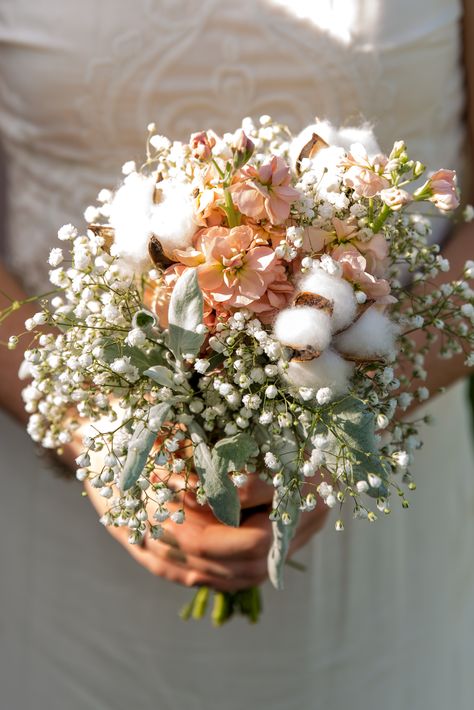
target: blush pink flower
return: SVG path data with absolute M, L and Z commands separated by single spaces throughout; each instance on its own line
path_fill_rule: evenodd
M 341 162 L 341 166 L 346 168 L 343 178 L 343 184 L 348 187 L 353 188 L 355 197 L 362 197 L 371 198 L 390 186 L 389 180 L 383 175 L 383 171 L 388 160 L 386 156 L 380 154 L 371 159 L 369 157 L 366 150 L 362 144 L 354 144 L 345 158 Z
M 410 203 L 413 199 L 412 195 L 403 189 L 395 187 L 390 187 L 380 191 L 380 197 L 384 203 L 394 211 L 398 211 L 404 206 Z
M 240 172 L 236 181 L 231 187 L 232 198 L 235 205 L 241 213 L 256 220 L 268 219 L 274 225 L 283 223 L 289 216 L 291 204 L 300 197 L 300 193 L 290 185 L 291 179 L 289 168 L 281 157 L 274 156 L 271 160 L 263 165 L 258 169 L 251 166 L 245 166 Z
M 357 250 L 364 255 L 366 262 L 366 269 L 375 276 L 379 277 L 386 273 L 387 269 L 387 259 L 389 251 L 389 246 L 387 240 L 382 234 L 374 234 L 371 239 L 365 241 L 358 239 L 354 240 L 353 243 Z
M 348 242 L 357 237 L 358 231 L 358 226 L 352 221 L 344 221 L 336 217 L 331 220 L 335 231 L 329 232 L 323 229 L 312 227 L 306 228 L 303 237 L 303 247 L 305 251 L 311 251 L 315 253 L 326 251 L 330 252 L 330 245 L 334 242 Z
M 206 162 L 210 160 L 212 156 L 212 149 L 216 143 L 216 135 L 211 131 L 203 131 L 191 134 L 189 145 L 193 157 L 197 159 Z
M 457 179 L 455 171 L 445 169 L 441 169 L 432 174 L 428 182 L 428 185 L 431 191 L 431 195 L 428 199 L 435 204 L 437 208 L 443 211 L 450 211 L 456 209 L 459 205 L 459 198 L 457 192 Z
M 258 314 L 259 318 L 263 323 L 267 324 L 271 323 L 278 312 L 287 306 L 294 294 L 295 289 L 288 279 L 284 266 L 280 263 L 274 271 L 275 276 L 274 280 L 270 283 L 266 291 L 262 297 L 251 305 L 251 309 Z
M 338 261 L 342 267 L 344 277 L 349 281 L 355 284 L 366 294 L 369 299 L 376 300 L 383 302 L 390 302 L 390 283 L 384 279 L 379 278 L 367 270 L 368 267 L 367 260 L 354 245 L 340 245 L 331 254 L 332 258 Z
M 197 236 L 194 253 L 194 259 L 200 262 L 197 266 L 199 285 L 211 303 L 217 307 L 250 307 L 264 295 L 270 283 L 274 281 L 278 274 L 278 260 L 272 248 L 268 246 L 253 246 L 254 234 L 251 228 L 246 225 L 232 228 L 216 227 L 201 231 Z

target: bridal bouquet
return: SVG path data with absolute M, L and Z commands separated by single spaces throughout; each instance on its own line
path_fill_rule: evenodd
M 81 454 L 77 459 L 77 479 L 89 481 L 109 503 L 103 524 L 128 528 L 130 544 L 139 544 L 146 534 L 160 539 L 164 522 L 185 523 L 186 508 L 168 510 L 176 495 L 176 480 L 227 525 L 240 525 L 239 489 L 252 476 L 261 476 L 275 489 L 270 516 L 275 537 L 268 558 L 268 574 L 275 587 L 282 587 L 284 563 L 299 517 L 318 506 L 350 507 L 355 517 L 374 522 L 380 512 L 388 514 L 394 492 L 407 507 L 406 490 L 415 488 L 409 469 L 420 443 L 417 423 L 405 419 L 410 404 L 426 400 L 424 357 L 436 339 L 442 358 L 464 351 L 468 363 L 473 364 L 474 293 L 467 283 L 474 275 L 474 262 L 466 263 L 464 273 L 436 288 L 431 281 L 450 266 L 430 240 L 430 221 L 412 208 L 415 203 L 430 203 L 444 214 L 459 206 L 455 172 L 442 168 L 422 179 L 426 167 L 409 157 L 405 144 L 398 140 L 388 156 L 381 154 L 369 129 L 339 129 L 320 121 L 293 138 L 287 127 L 262 116 L 258 125 L 246 118 L 240 130 L 220 136 L 209 130 L 191 135 L 189 143 L 171 142 L 150 125 L 144 164 L 125 163 L 123 181 L 115 191 L 103 189 L 85 215 L 89 225 L 85 235 L 69 224 L 59 230 L 58 239 L 70 248 L 54 247 L 48 257 L 54 293 L 25 324 L 32 337 L 20 375 L 32 379 L 23 391 L 32 439 L 47 448 L 60 451 L 88 421 Z M 254 590 L 216 596 L 214 620 L 221 624 L 235 607 L 255 621 L 259 602 Z M 208 592 L 201 589 L 186 613 L 200 616 Z M 341 516 L 334 527 L 344 529 Z

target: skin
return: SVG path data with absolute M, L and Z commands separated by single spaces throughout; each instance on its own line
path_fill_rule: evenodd
M 231 591 L 262 583 L 267 578 L 266 561 L 271 542 L 271 527 L 267 510 L 272 498 L 272 488 L 255 476 L 240 492 L 243 513 L 243 524 L 238 528 L 231 528 L 218 523 L 208 508 L 199 506 L 188 493 L 186 500 L 186 524 L 181 526 L 167 521 L 164 525 L 166 532 L 163 540 L 155 541 L 147 538 L 143 547 L 127 544 L 128 531 L 120 528 L 107 528 L 108 532 L 119 542 L 136 561 L 155 575 L 186 586 L 206 584 L 220 590 Z M 20 348 L 12 353 L 0 347 L 0 403 L 17 420 L 24 423 L 27 419 L 20 396 L 22 385 L 16 377 L 22 358 Z M 462 357 L 453 358 L 447 367 L 445 361 L 437 359 L 436 348 L 425 360 L 428 378 L 425 384 L 432 393 L 450 385 L 467 373 Z M 450 261 L 453 275 L 460 273 L 467 258 L 474 258 L 474 222 L 457 229 L 444 247 L 443 253 Z M 465 56 L 468 96 L 468 128 L 472 140 L 474 137 L 474 113 L 472 103 L 474 95 L 474 7 L 466 1 L 464 29 L 466 51 Z M 290 552 L 290 557 L 307 543 L 324 525 L 328 517 L 328 510 L 320 501 L 314 511 L 302 514 Z M 34 306 L 13 314 L 6 324 L 0 324 L 0 340 L 5 341 L 11 333 L 21 333 L 25 318 L 37 310 Z M 0 265 L 0 282 L 3 292 L 14 298 L 21 299 L 25 297 L 20 284 Z M 105 510 L 108 504 L 95 490 L 86 484 L 88 495 L 100 516 Z M 64 457 L 72 466 L 81 446 L 76 442 L 67 447 Z M 181 494 L 178 494 L 172 509 L 182 508 Z M 9 302 L 0 294 L 0 308 L 4 308 Z M 464 194 L 468 202 L 474 202 L 474 194 Z M 255 511 L 250 509 L 263 506 Z

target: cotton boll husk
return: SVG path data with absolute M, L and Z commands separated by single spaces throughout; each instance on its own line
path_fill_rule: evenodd
M 295 137 L 290 146 L 290 163 L 293 170 L 296 170 L 296 164 L 300 154 L 305 145 L 311 140 L 313 133 L 315 133 L 319 136 L 330 146 L 336 146 L 348 151 L 353 143 L 362 143 L 366 149 L 369 156 L 373 156 L 381 152 L 370 125 L 365 124 L 360 127 L 337 127 L 332 125 L 327 121 L 318 121 L 306 127 L 299 135 Z
M 183 250 L 192 245 L 192 238 L 198 228 L 195 218 L 191 186 L 173 179 L 168 179 L 157 184 L 160 201 L 152 205 L 150 219 L 150 230 L 158 239 L 166 255 L 171 258 L 174 248 Z
M 333 305 L 333 313 L 331 319 L 333 333 L 338 331 L 346 327 L 352 323 L 355 317 L 357 309 L 357 303 L 353 288 L 349 282 L 342 278 L 334 275 L 329 274 L 322 268 L 316 267 L 300 282 L 299 287 L 300 291 L 305 291 L 320 295 L 331 301 Z
M 150 225 L 150 213 L 155 185 L 155 179 L 136 173 L 131 173 L 125 180 L 123 184 L 117 191 L 111 203 L 109 222 L 115 231 L 114 240 L 114 252 L 123 258 L 130 267 L 140 269 L 144 268 L 149 264 L 148 249 L 148 242 L 151 234 Z
M 396 325 L 386 315 L 372 306 L 349 328 L 335 338 L 334 343 L 338 350 L 345 354 L 359 356 L 363 358 L 380 357 L 390 356 L 395 351 L 395 341 L 398 330 Z
M 311 387 L 317 389 L 328 386 L 336 397 L 347 392 L 350 378 L 354 369 L 353 363 L 345 361 L 342 357 L 332 350 L 328 349 L 322 353 L 319 357 L 308 361 L 292 361 L 288 363 L 288 368 L 285 372 L 286 379 L 292 384 L 299 387 Z
M 328 347 L 331 337 L 331 319 L 327 313 L 310 306 L 286 308 L 279 313 L 274 324 L 274 336 L 283 344 L 301 350 L 312 348 L 320 352 Z

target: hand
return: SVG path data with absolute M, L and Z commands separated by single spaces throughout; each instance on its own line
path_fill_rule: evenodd
M 267 558 L 272 540 L 271 524 L 268 515 L 273 492 L 272 487 L 256 477 L 251 477 L 245 487 L 239 490 L 243 512 L 243 522 L 239 528 L 232 528 L 217 521 L 208 506 L 200 506 L 192 495 L 186 493 L 185 505 L 186 519 L 182 526 L 169 521 L 164 522 L 165 534 L 159 541 L 146 536 L 143 546 L 129 545 L 127 528 L 108 527 L 108 532 L 123 545 L 136 561 L 155 575 L 186 586 L 206 585 L 222 591 L 234 591 L 262 584 L 267 576 Z M 303 513 L 290 549 L 290 557 L 322 528 L 326 520 L 329 509 L 321 503 L 319 507 L 310 513 Z M 87 484 L 88 495 L 101 516 L 107 508 L 107 503 L 96 490 Z M 170 512 L 183 508 L 183 493 L 177 493 L 177 499 L 170 506 Z M 183 481 L 177 477 L 173 480 L 178 488 Z

